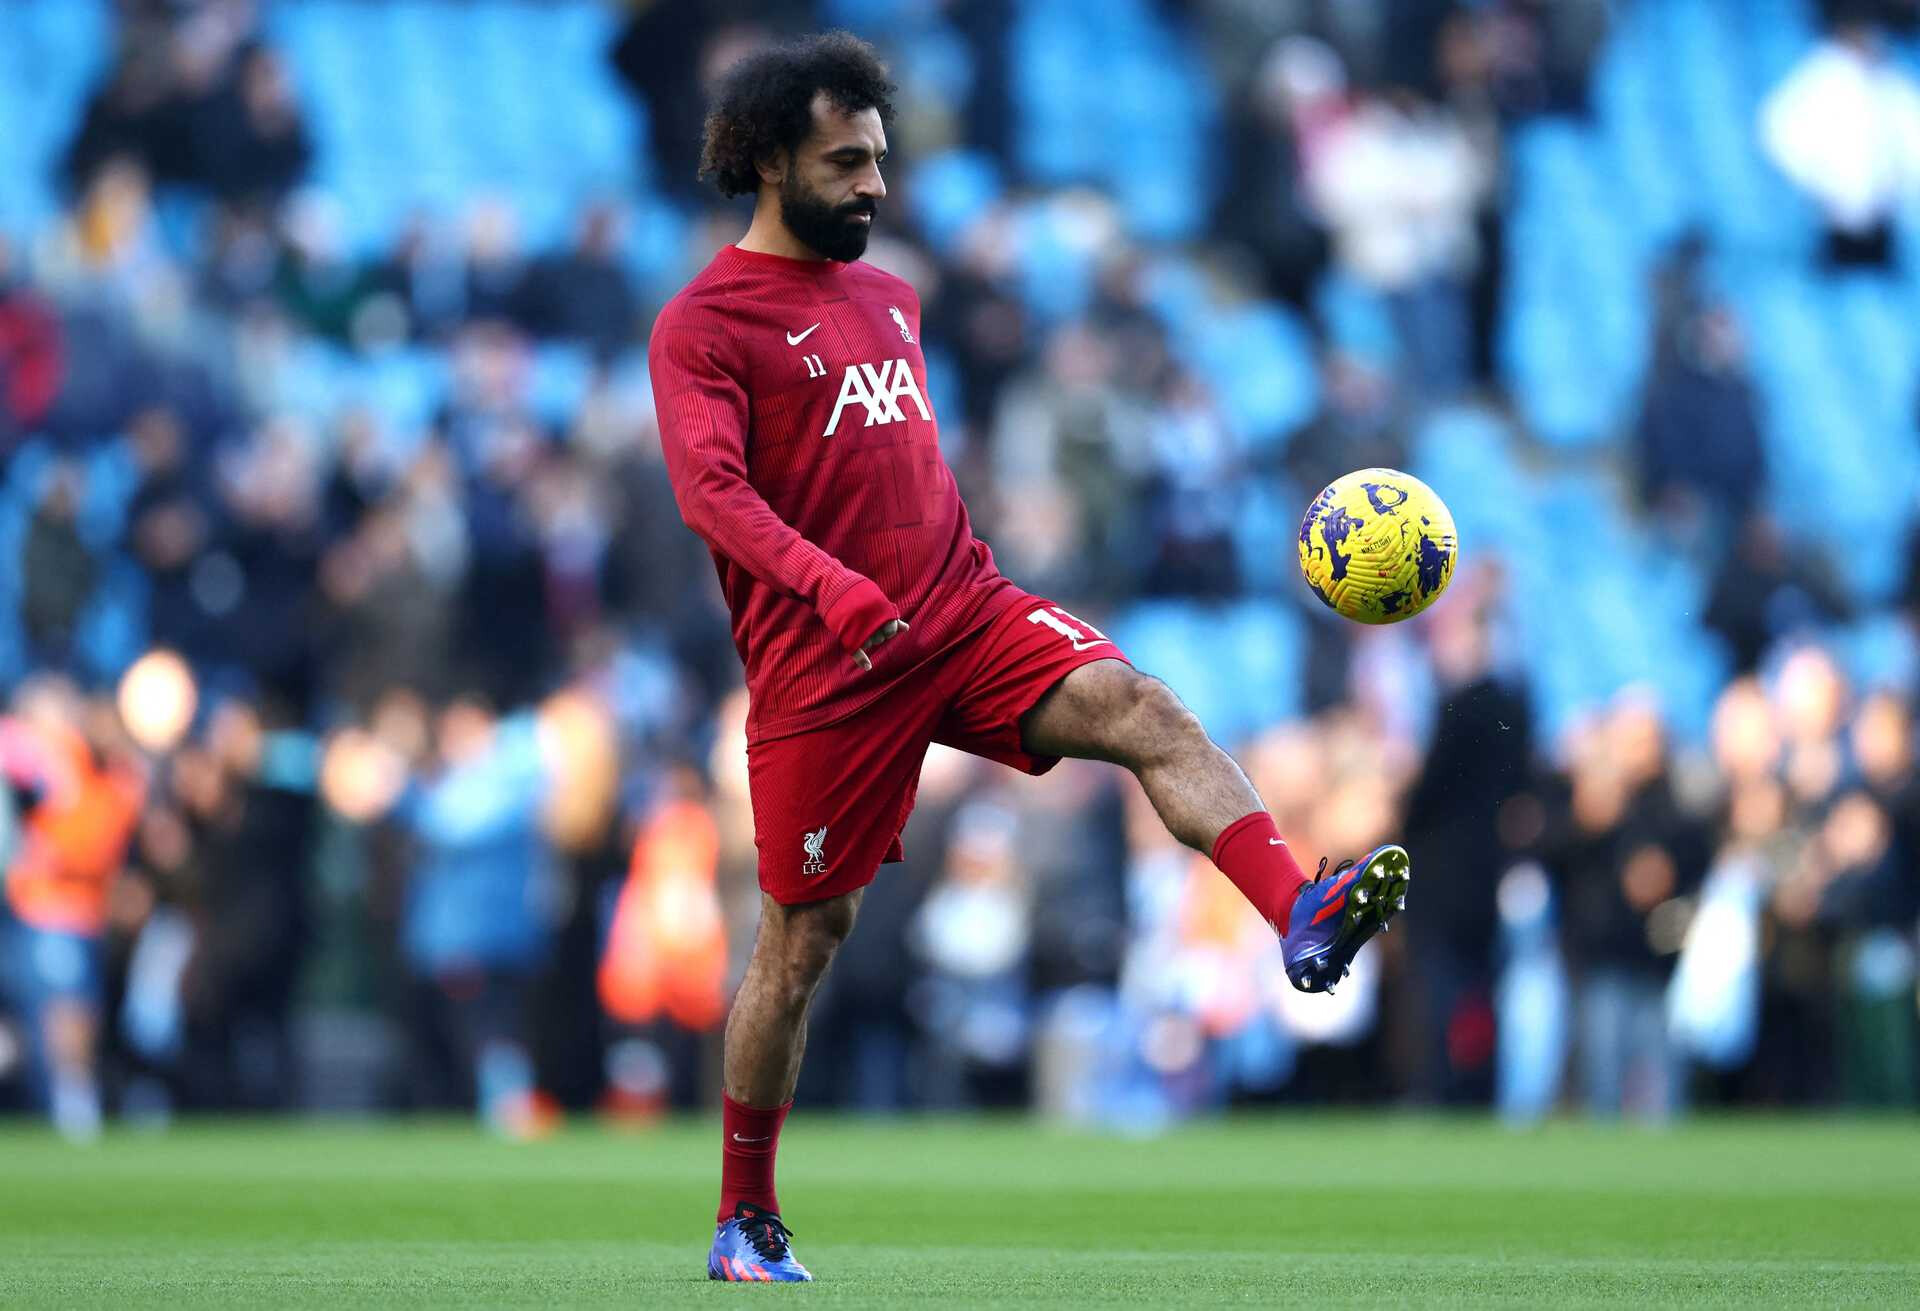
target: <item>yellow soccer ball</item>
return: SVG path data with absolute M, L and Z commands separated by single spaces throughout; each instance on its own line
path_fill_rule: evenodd
M 1422 481 L 1391 468 L 1369 468 L 1350 473 L 1327 486 L 1310 504 L 1299 532 L 1299 559 L 1307 584 L 1324 603 L 1349 619 L 1368 624 L 1394 623 L 1421 612 L 1440 596 L 1451 580 L 1458 551 L 1455 524 L 1444 502 Z

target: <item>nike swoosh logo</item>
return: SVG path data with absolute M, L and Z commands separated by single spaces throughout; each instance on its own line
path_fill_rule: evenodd
M 734 1141 L 738 1143 L 749 1144 L 770 1141 L 771 1135 L 756 1137 L 745 1137 L 734 1131 L 732 1136 Z
M 798 345 L 820 327 L 820 323 L 816 323 L 805 330 L 797 334 L 790 333 L 786 334 L 786 340 L 789 345 Z
M 1274 839 L 1269 839 L 1269 845 L 1286 845 L 1283 839 L 1276 838 Z

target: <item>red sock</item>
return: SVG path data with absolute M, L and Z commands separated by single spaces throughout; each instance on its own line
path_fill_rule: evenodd
M 775 1189 L 775 1161 L 780 1131 L 792 1102 L 773 1108 L 755 1108 L 738 1103 L 723 1093 L 723 1157 L 721 1198 L 717 1219 L 723 1221 L 732 1218 L 737 1203 L 744 1201 L 756 1207 L 776 1213 L 780 1210 Z
M 1268 812 L 1260 811 L 1245 816 L 1228 826 L 1217 838 L 1210 858 L 1278 933 L 1284 935 L 1297 894 L 1310 880 L 1299 868 Z

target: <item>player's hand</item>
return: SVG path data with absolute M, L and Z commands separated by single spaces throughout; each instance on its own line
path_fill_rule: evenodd
M 860 650 L 854 653 L 854 659 L 859 668 L 864 671 L 872 669 L 872 661 L 869 653 L 875 651 L 898 635 L 908 631 L 909 626 L 905 621 L 895 619 L 885 624 L 871 637 L 865 642 Z

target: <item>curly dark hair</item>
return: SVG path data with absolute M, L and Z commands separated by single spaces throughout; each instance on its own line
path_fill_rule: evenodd
M 846 31 L 836 31 L 779 44 L 739 60 L 722 75 L 706 118 L 699 176 L 712 178 L 725 196 L 755 193 L 760 182 L 756 164 L 782 149 L 792 152 L 812 129 L 811 106 L 815 94 L 823 91 L 837 108 L 847 113 L 877 108 L 884 123 L 891 121 L 894 111 L 891 95 L 897 90 L 875 48 Z

